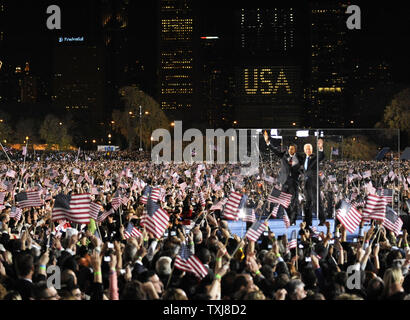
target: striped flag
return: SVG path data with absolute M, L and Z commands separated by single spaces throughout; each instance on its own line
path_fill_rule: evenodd
M 27 155 L 27 146 L 23 146 L 22 149 L 22 155 L 25 156 Z
M 297 247 L 297 234 L 296 230 L 293 230 L 291 234 L 290 240 L 287 245 L 287 249 L 289 250 L 293 249 Z
M 151 189 L 152 189 L 151 187 L 147 185 L 144 189 L 143 193 L 140 199 L 140 203 L 143 204 L 147 204 L 148 198 L 149 197 L 151 193 Z
M 99 213 L 101 209 L 101 205 L 100 205 L 96 203 L 91 203 L 90 208 L 90 218 L 95 219 L 93 220 L 97 220 L 98 216 Z
M 125 239 L 140 237 L 142 237 L 142 233 L 131 223 L 129 223 L 126 230 L 124 231 L 124 235 Z
M 190 272 L 194 273 L 198 278 L 202 279 L 208 274 L 208 270 L 196 256 L 190 252 L 189 248 L 187 247 L 185 243 L 182 243 L 179 253 L 175 259 L 174 266 L 176 268 L 183 271 Z
M 211 207 L 209 210 L 211 211 L 218 210 L 222 210 L 224 205 L 225 205 L 228 199 L 226 198 L 213 205 Z
M 403 225 L 403 221 L 402 220 L 399 216 L 391 207 L 387 207 L 386 210 L 386 214 L 385 218 L 383 222 L 383 226 L 389 230 L 394 232 L 396 236 L 398 235 L 401 230 Z
M 202 191 L 199 193 L 199 198 L 201 206 L 204 207 L 205 207 L 206 203 L 204 195 Z
M 384 197 L 386 199 L 387 203 L 392 203 L 393 199 L 393 190 L 391 189 L 380 189 L 377 191 L 377 195 Z
M 80 175 L 80 170 L 77 168 L 75 168 L 71 171 L 75 174 Z
M 150 196 L 152 201 L 156 202 L 160 200 L 161 198 L 161 188 L 159 187 L 155 187 L 153 188 L 152 188 Z
M 0 192 L 0 204 L 4 204 L 4 200 L 6 195 L 6 192 Z
M 275 206 L 274 205 L 274 209 L 273 207 L 271 214 L 271 217 L 276 218 L 277 216 L 280 205 L 279 204 Z
M 9 169 L 6 173 L 6 177 L 15 178 L 16 174 L 16 172 L 10 169 L 10 171 Z
M 283 220 L 286 228 L 289 228 L 290 226 L 290 221 L 288 216 L 285 210 L 283 217 Z
M 56 221 L 65 219 L 74 223 L 81 224 L 88 224 L 90 221 L 90 212 L 91 198 L 89 193 L 85 194 L 68 195 L 60 194 L 56 196 L 55 201 L 54 207 L 52 211 L 52 220 Z
M 38 191 L 29 191 L 25 192 L 22 192 L 16 195 L 15 199 L 18 204 L 18 207 L 22 208 L 35 207 L 39 207 L 43 205 L 43 203 L 40 197 L 40 192 Z
M 366 206 L 363 210 L 363 216 L 365 220 L 366 221 L 370 221 L 371 219 L 383 221 L 385 217 L 386 207 L 388 203 L 387 202 L 385 198 L 380 196 L 369 194 L 367 199 Z
M 120 207 L 122 203 L 121 197 L 119 191 L 116 191 L 115 195 L 114 193 L 114 198 L 112 198 L 111 203 L 112 207 L 114 210 L 118 210 Z
M 141 222 L 145 227 L 147 231 L 151 232 L 157 239 L 161 238 L 165 231 L 168 227 L 169 220 L 169 216 L 165 210 L 161 208 L 159 204 L 152 200 L 152 197 L 150 196 L 147 202 L 147 211 L 146 215 Z
M 257 241 L 262 233 L 266 230 L 266 225 L 264 221 L 255 221 L 252 225 L 248 230 L 245 236 L 247 238 L 252 241 Z
M 109 171 L 108 169 L 104 171 L 104 176 L 107 177 L 110 173 L 110 169 Z
M 246 222 L 250 222 L 254 223 L 256 220 L 255 212 L 254 208 L 246 208 L 245 212 L 245 216 L 243 217 L 243 221 Z
M 268 198 L 268 200 L 269 202 L 278 203 L 282 205 L 283 207 L 288 208 L 288 207 L 290 204 L 292 196 L 291 194 L 288 194 L 279 190 L 274 188 Z
M 370 178 L 371 176 L 371 170 L 369 170 L 365 172 L 362 174 L 363 179 Z
M 21 217 L 22 213 L 22 209 L 21 208 L 13 207 L 12 206 L 10 214 L 10 218 L 12 218 L 16 220 L 17 221 L 19 221 Z
M 337 217 L 339 220 L 343 225 L 350 233 L 354 233 L 354 232 L 357 228 L 361 222 L 362 218 L 362 213 L 359 212 L 355 207 L 344 200 L 342 200 L 341 205 L 339 209 L 337 209 Z
M 229 220 L 237 220 L 238 218 L 238 209 L 240 205 L 242 199 L 242 195 L 240 193 L 236 192 L 232 192 L 229 197 L 224 209 L 223 214 L 223 218 Z
M 103 222 L 107 217 L 115 212 L 115 211 L 112 207 L 110 210 L 105 212 L 100 216 L 97 218 L 97 222 Z

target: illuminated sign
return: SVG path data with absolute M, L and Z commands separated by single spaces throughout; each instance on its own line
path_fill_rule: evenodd
M 237 68 L 236 76 L 237 88 L 237 96 L 241 98 L 241 103 L 262 104 L 270 103 L 281 104 L 297 103 L 300 96 L 301 89 L 300 76 L 300 71 L 298 67 L 294 66 L 255 66 L 249 67 L 245 66 L 241 68 Z
M 59 37 L 59 43 L 68 42 L 84 42 L 84 37 Z
M 280 69 L 279 73 L 275 72 L 272 68 L 268 68 L 258 69 L 244 69 L 244 89 L 247 95 L 251 95 L 260 94 L 269 95 L 278 93 L 279 88 L 283 87 L 288 95 L 293 93 L 283 69 Z

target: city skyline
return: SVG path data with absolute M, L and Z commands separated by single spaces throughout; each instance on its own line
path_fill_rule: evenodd
M 0 23 L 0 58 L 3 62 L 0 79 L 2 93 L 0 103 L 4 112 L 11 103 L 25 103 L 25 110 L 12 110 L 17 118 L 24 114 L 35 115 L 39 107 L 47 112 L 63 114 L 70 110 L 87 110 L 98 122 L 109 123 L 112 111 L 122 107 L 118 90 L 123 86 L 136 85 L 158 102 L 171 121 L 182 120 L 198 127 L 270 127 L 284 128 L 289 127 L 371 127 L 381 119 L 383 110 L 394 94 L 409 85 L 410 63 L 407 58 L 409 52 L 404 45 L 410 30 L 404 9 L 370 6 L 363 1 L 280 1 L 267 5 L 256 1 L 251 4 L 241 1 L 230 4 L 215 1 L 161 0 L 144 3 L 132 1 L 92 0 L 86 2 L 72 1 L 68 4 L 63 1 L 13 1 L 1 0 L 0 11 L 7 23 Z M 62 13 L 62 30 L 49 31 L 46 27 L 46 7 L 51 4 L 61 5 Z M 362 30 L 348 30 L 345 23 L 348 16 L 345 12 L 348 4 L 358 4 L 362 12 Z M 80 94 L 78 99 L 72 99 L 73 85 Z M 371 116 L 363 117 L 370 111 L 376 111 Z M 63 72 L 58 71 L 65 65 L 69 67 Z M 71 91 L 70 98 L 61 93 Z M 376 98 L 383 91 L 383 99 Z M 178 71 L 181 62 L 184 68 Z

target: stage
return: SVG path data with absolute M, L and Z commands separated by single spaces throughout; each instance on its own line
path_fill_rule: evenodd
M 291 226 L 288 228 L 286 228 L 283 219 L 279 218 L 277 219 L 270 219 L 268 222 L 270 230 L 275 233 L 276 237 L 284 235 L 286 233 L 288 238 L 290 238 L 291 232 L 296 229 L 297 233 L 299 231 L 302 220 L 297 220 L 295 226 Z M 228 221 L 228 225 L 231 232 L 241 237 L 245 236 L 246 230 L 246 222 L 240 221 Z M 316 227 L 318 232 L 322 232 L 326 233 L 326 226 L 318 226 L 319 220 L 314 218 L 312 222 L 312 227 Z M 354 234 L 347 232 L 347 241 L 351 242 L 355 238 L 359 237 L 359 228 L 357 228 Z M 331 230 L 333 234 L 334 228 L 335 223 L 334 219 L 328 219 L 331 225 Z M 370 228 L 370 224 L 366 224 L 363 228 L 363 232 L 366 232 Z

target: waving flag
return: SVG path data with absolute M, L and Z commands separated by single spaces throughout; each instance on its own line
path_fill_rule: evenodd
M 152 196 L 150 196 L 147 201 L 147 213 L 143 218 L 141 222 L 145 227 L 147 231 L 152 233 L 157 239 L 161 238 L 165 231 L 168 227 L 169 220 L 169 216 L 165 210 L 161 208 L 159 204 L 152 200 Z
M 151 189 L 152 189 L 150 186 L 146 186 L 143 192 L 143 194 L 140 199 L 140 203 L 143 204 L 147 204 L 148 198 L 149 197 L 151 193 Z
M 6 177 L 15 178 L 16 174 L 16 172 L 12 170 L 8 170 L 6 173 Z
M 95 220 L 97 220 L 99 212 L 101 211 L 102 206 L 96 203 L 91 203 L 90 208 L 90 217 Z
M 205 207 L 206 203 L 204 195 L 202 191 L 200 192 L 199 193 L 199 197 L 200 203 L 202 207 Z
M 114 195 L 114 196 L 111 201 L 112 208 L 115 210 L 118 210 L 120 207 L 122 203 L 121 197 L 119 191 L 115 191 L 117 192 Z
M 13 207 L 12 206 L 10 214 L 10 218 L 12 218 L 17 221 L 19 221 L 21 217 L 22 213 L 22 209 L 21 208 Z
M 140 231 L 131 223 L 129 223 L 126 230 L 124 231 L 124 235 L 125 239 L 140 237 L 142 237 L 142 235 Z
M 293 230 L 291 234 L 290 240 L 287 245 L 287 249 L 289 250 L 293 249 L 297 247 L 297 235 L 296 230 Z
M 97 222 L 103 222 L 107 217 L 115 212 L 115 211 L 112 207 L 110 210 L 105 212 L 100 216 L 97 218 Z
M 226 197 L 225 199 L 224 199 L 213 205 L 211 207 L 209 210 L 211 211 L 218 210 L 222 210 L 224 205 L 225 205 L 228 200 Z
M 238 218 L 238 209 L 240 205 L 242 199 L 242 195 L 240 193 L 236 192 L 232 192 L 229 197 L 224 209 L 223 214 L 223 218 L 229 220 L 237 220 Z
M 255 210 L 252 208 L 246 208 L 245 211 L 245 216 L 243 217 L 243 221 L 246 222 L 250 222 L 254 223 L 256 221 Z
M 377 195 L 384 197 L 388 203 L 392 203 L 393 199 L 393 190 L 391 189 L 380 189 L 377 191 Z
M 22 155 L 25 156 L 27 155 L 27 146 L 23 146 L 22 149 Z
M 371 176 L 371 170 L 369 170 L 365 172 L 362 174 L 363 179 L 370 178 Z
M 0 192 L 0 204 L 4 204 L 4 200 L 6 195 L 6 192 Z
M 401 230 L 403 225 L 403 221 L 402 220 L 399 216 L 391 207 L 387 207 L 386 210 L 386 216 L 383 222 L 383 226 L 389 230 L 394 232 L 396 236 L 398 235 Z
M 174 266 L 176 268 L 183 271 L 190 272 L 194 273 L 198 278 L 202 279 L 208 274 L 208 270 L 196 256 L 190 252 L 189 248 L 187 247 L 185 243 L 182 243 L 179 253 L 175 259 Z
M 72 171 L 74 174 L 79 175 L 80 175 L 80 170 L 78 168 L 74 168 Z
M 283 220 L 286 228 L 289 228 L 290 226 L 290 221 L 288 216 L 285 210 L 283 217 Z
M 18 207 L 22 208 L 35 207 L 39 207 L 43 205 L 43 203 L 40 197 L 40 192 L 38 191 L 29 191 L 25 192 L 22 192 L 16 195 L 15 199 L 18 204 Z
M 89 193 L 85 194 L 68 195 L 60 194 L 56 196 L 55 201 L 54 207 L 52 211 L 52 221 L 64 220 L 63 219 L 79 224 L 88 224 L 90 221 L 90 214 L 91 198 Z
M 337 217 L 342 224 L 350 233 L 354 233 L 354 232 L 357 228 L 361 222 L 362 218 L 362 213 L 359 212 L 355 207 L 344 200 L 342 200 L 341 205 L 339 209 L 337 209 Z
M 385 198 L 380 196 L 370 194 L 367 199 L 366 206 L 363 210 L 363 214 L 365 221 L 370 221 L 371 219 L 383 221 L 385 217 L 386 207 L 388 203 L 387 202 Z
M 262 221 L 255 221 L 252 225 L 248 230 L 245 236 L 247 238 L 252 241 L 257 241 L 262 233 L 266 230 L 266 223 Z
M 288 207 L 290 204 L 292 196 L 291 194 L 288 194 L 284 192 L 279 191 L 279 190 L 274 188 L 268 198 L 268 200 L 269 202 L 278 203 L 282 205 L 283 207 L 288 208 Z
M 276 218 L 277 216 L 280 205 L 278 204 L 272 209 L 271 216 L 271 217 Z

